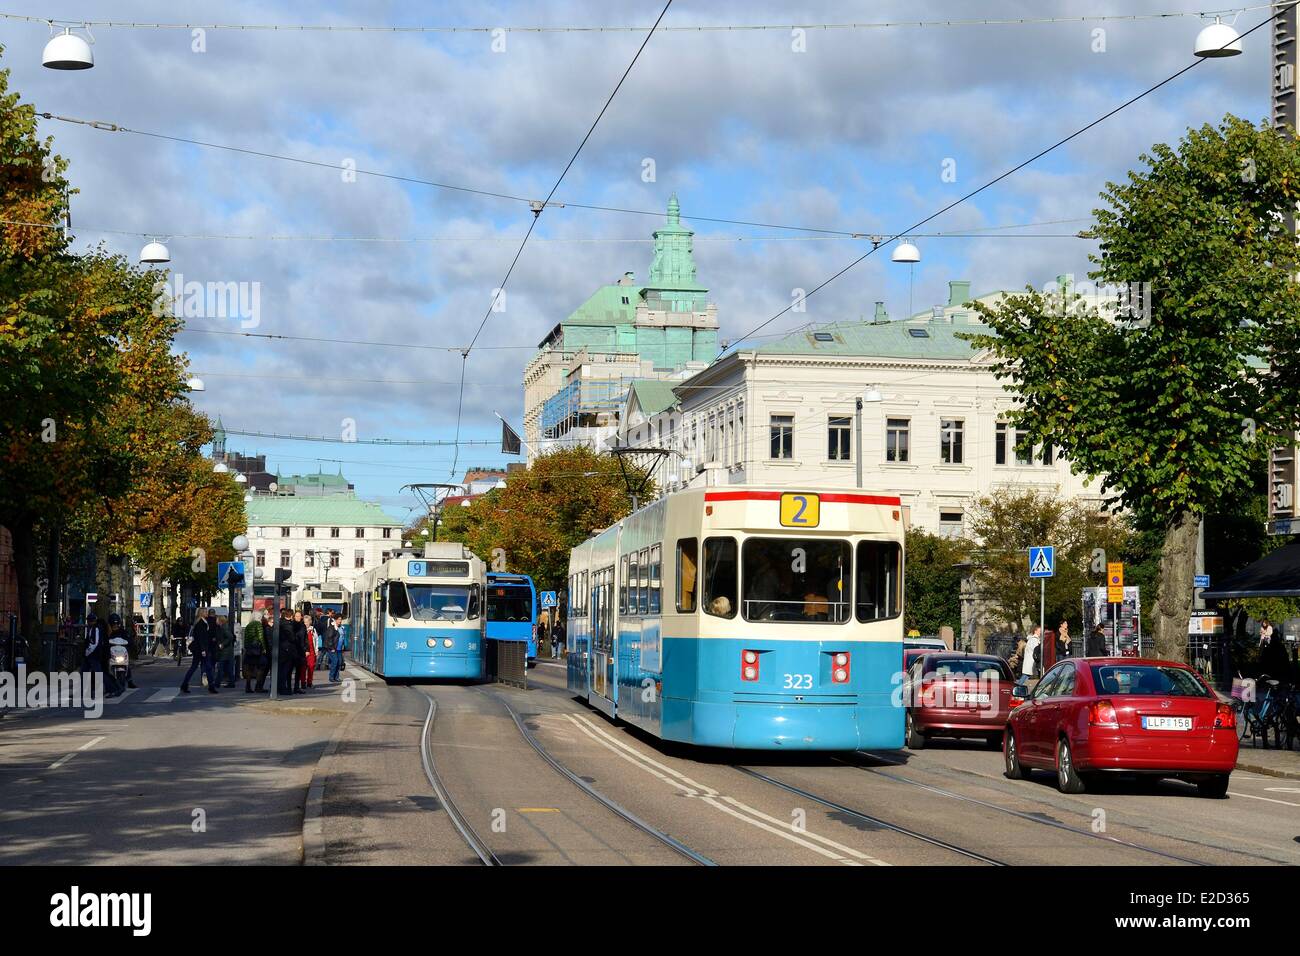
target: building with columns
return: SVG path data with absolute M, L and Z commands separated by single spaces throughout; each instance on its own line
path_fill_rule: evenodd
M 674 449 L 658 473 L 662 490 L 701 484 L 855 487 L 860 457 L 863 488 L 901 496 L 912 525 L 946 537 L 963 535 L 969 511 L 977 499 L 1002 486 L 1030 487 L 1100 502 L 1099 482 L 1087 483 L 1051 448 L 1021 448 L 1020 435 L 1005 421 L 1016 400 L 995 377 L 991 360 L 960 335 L 984 330 L 971 306 L 970 282 L 953 281 L 947 304 L 900 321 L 891 321 L 878 303 L 875 321 L 833 323 L 797 331 L 781 339 L 728 354 L 665 394 L 663 383 L 636 383 L 625 402 L 619 437 L 628 444 Z M 977 297 L 991 305 L 1008 293 L 996 292 Z
M 632 272 L 598 290 L 545 337 L 524 371 L 524 434 L 529 460 L 546 451 L 583 444 L 600 449 L 617 434 L 620 413 L 631 382 L 642 379 L 679 380 L 707 367 L 718 354 L 718 322 L 715 305 L 708 301 L 707 288 L 699 284 L 693 253 L 693 232 L 682 224 L 676 195 L 669 199 L 665 225 L 654 231 L 654 254 L 647 282 L 638 284 Z

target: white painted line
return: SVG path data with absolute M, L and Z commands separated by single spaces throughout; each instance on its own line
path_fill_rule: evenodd
M 1232 796 L 1241 797 L 1295 807 L 1300 807 L 1300 803 L 1298 803 L 1270 798 L 1256 796 L 1233 791 L 1228 791 Z
M 176 698 L 180 693 L 178 688 L 168 688 L 155 691 L 145 702 L 146 704 L 170 702 Z
M 116 697 L 108 697 L 105 704 L 112 705 L 119 704 L 139 690 L 138 686 L 137 688 L 128 688 Z
M 66 763 L 79 752 L 84 751 L 88 749 L 106 738 L 103 736 L 96 736 L 71 753 L 67 754 L 49 766 L 48 770 L 53 770 L 58 768 Z
M 587 718 L 568 715 L 577 727 L 595 740 L 650 774 L 713 807 L 747 823 L 845 865 L 859 866 L 864 861 L 877 866 L 890 866 L 886 862 L 808 830 L 793 831 L 786 822 L 770 816 L 714 789 L 698 782 L 650 757 L 641 751 L 628 745 Z
M 545 661 L 538 661 L 538 666 L 550 667 L 567 671 L 567 665 Z

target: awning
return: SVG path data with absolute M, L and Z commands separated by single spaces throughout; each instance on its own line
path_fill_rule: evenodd
M 1300 597 L 1300 539 L 1274 551 L 1201 593 L 1207 599 L 1282 597 Z

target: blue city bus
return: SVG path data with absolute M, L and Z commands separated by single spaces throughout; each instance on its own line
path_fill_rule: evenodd
M 503 641 L 527 641 L 527 663 L 529 667 L 536 667 L 537 648 L 538 597 L 532 578 L 528 575 L 497 572 L 487 572 L 487 639 Z
M 380 676 L 389 679 L 435 678 L 481 679 L 486 675 L 486 617 L 483 607 L 487 571 L 482 560 L 458 543 L 426 544 L 423 550 L 405 549 L 356 580 L 350 602 L 351 624 L 349 640 L 354 661 Z
M 567 686 L 575 695 L 609 715 L 663 739 L 719 748 L 794 750 L 900 749 L 904 741 L 904 710 L 895 692 L 901 678 L 904 527 L 899 496 L 846 491 L 711 487 L 682 490 L 652 502 L 570 551 Z

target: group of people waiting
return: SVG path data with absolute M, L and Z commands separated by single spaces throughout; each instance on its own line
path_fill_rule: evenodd
M 1008 662 L 1019 683 L 1023 684 L 1045 672 L 1046 668 L 1072 654 L 1072 646 L 1068 622 L 1062 619 L 1056 632 L 1047 629 L 1045 633 L 1039 625 L 1033 626 L 1028 635 L 1020 638 Z M 1098 625 L 1085 642 L 1085 652 L 1087 656 L 1103 656 L 1106 652 L 1104 631 Z M 1050 660 L 1044 661 L 1044 648 L 1050 648 L 1054 652 Z
M 314 608 L 305 613 L 302 609 L 280 617 L 278 631 L 270 609 L 243 628 L 242 671 L 246 693 L 263 693 L 272 665 L 272 640 L 278 644 L 277 692 L 282 695 L 305 693 L 314 685 L 314 671 L 328 666 L 330 684 L 341 682 L 344 644 L 338 612 Z M 189 682 L 200 669 L 211 693 L 218 693 L 218 686 L 235 687 L 235 637 L 225 616 L 208 607 L 200 610 L 189 633 L 192 662 L 180 686 L 181 693 L 189 693 Z M 183 621 L 179 621 L 174 633 L 184 635 Z

